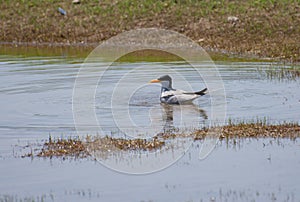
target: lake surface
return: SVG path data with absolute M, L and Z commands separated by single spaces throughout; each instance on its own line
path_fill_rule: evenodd
M 116 172 L 91 159 L 74 160 L 27 158 L 20 158 L 24 149 L 18 150 L 22 145 L 37 144 L 48 138 L 49 134 L 54 137 L 60 137 L 93 135 L 101 132 L 106 135 L 125 136 L 129 134 L 133 136 L 143 135 L 150 136 L 155 132 L 170 130 L 186 130 L 209 125 L 212 114 L 210 94 L 205 95 L 183 109 L 179 107 L 166 108 L 159 103 L 160 86 L 148 83 L 150 79 L 154 79 L 168 71 L 174 77 L 173 86 L 181 89 L 197 91 L 205 87 L 205 80 L 196 74 L 196 70 L 187 64 L 180 62 L 165 62 L 115 63 L 97 83 L 94 100 L 82 100 L 84 105 L 93 107 L 98 125 L 88 125 L 90 117 L 86 117 L 87 125 L 77 133 L 72 110 L 72 98 L 74 90 L 74 84 L 83 61 L 82 59 L 59 57 L 15 57 L 3 55 L 0 58 L 0 177 L 0 199 L 18 200 L 32 198 L 37 201 L 70 201 L 74 200 L 89 201 L 231 201 L 300 201 L 300 151 L 299 140 L 277 140 L 271 139 L 243 140 L 236 146 L 219 143 L 214 151 L 204 160 L 198 160 L 199 148 L 202 142 L 194 142 L 183 157 L 164 170 L 146 175 L 129 175 Z M 241 121 L 265 120 L 269 123 L 300 122 L 300 79 L 268 78 L 265 70 L 282 67 L 271 63 L 219 62 L 216 65 L 223 81 L 226 97 L 226 119 Z M 203 72 L 212 70 L 208 62 L 200 67 Z M 128 99 L 126 86 L 137 86 L 131 93 Z M 128 112 L 130 120 L 121 117 Z M 96 64 L 105 67 L 107 63 Z M 113 94 L 116 85 L 118 93 Z M 142 130 L 147 132 L 141 135 Z M 125 105 L 129 106 L 123 111 Z M 112 111 L 112 107 L 118 111 Z

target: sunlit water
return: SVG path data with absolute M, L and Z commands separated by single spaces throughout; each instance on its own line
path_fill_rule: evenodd
M 273 201 L 299 201 L 300 146 L 298 141 L 284 140 L 276 141 L 271 139 L 243 141 L 234 148 L 219 144 L 207 159 L 199 162 L 198 155 L 200 142 L 196 142 L 184 157 L 167 169 L 150 175 L 134 176 L 116 173 L 91 160 L 77 160 L 70 162 L 59 159 L 22 159 L 13 157 L 20 155 L 13 145 L 26 145 L 26 143 L 35 143 L 48 138 L 49 134 L 56 137 L 65 137 L 77 135 L 83 136 L 99 130 L 88 130 L 83 134 L 77 134 L 72 114 L 72 99 L 74 83 L 81 64 L 81 60 L 56 57 L 16 58 L 1 55 L 0 62 L 0 188 L 0 199 L 7 195 L 15 199 L 27 197 L 43 197 L 49 201 L 91 200 L 96 201 L 198 201 L 202 199 L 206 201 L 216 199 L 216 201 Z M 94 107 L 97 119 L 104 134 L 124 135 L 112 117 L 110 95 L 115 83 L 123 76 L 126 69 L 135 69 L 141 66 L 145 66 L 149 74 L 137 77 L 139 83 L 145 83 L 145 85 L 137 89 L 128 103 L 131 121 L 141 127 L 147 127 L 152 121 L 160 130 L 178 129 L 187 130 L 208 125 L 211 117 L 211 102 L 209 94 L 197 99 L 193 105 L 186 105 L 183 111 L 177 106 L 165 109 L 159 102 L 160 85 L 148 84 L 148 78 L 156 79 L 160 72 L 151 72 L 151 68 L 173 68 L 187 79 L 191 86 L 186 86 L 179 80 L 174 79 L 173 87 L 197 91 L 205 87 L 205 83 L 195 74 L 195 70 L 188 65 L 180 62 L 160 63 L 126 63 L 116 64 L 98 85 L 95 95 L 95 103 Z M 299 79 L 287 80 L 267 79 L 265 74 L 260 71 L 271 66 L 266 63 L 218 63 L 217 66 L 223 80 L 226 96 L 227 118 L 234 120 L 251 121 L 265 118 L 269 123 L 299 122 L 300 102 Z M 129 126 L 126 130 L 132 134 L 136 131 Z M 208 70 L 213 67 L 207 66 L 200 67 Z

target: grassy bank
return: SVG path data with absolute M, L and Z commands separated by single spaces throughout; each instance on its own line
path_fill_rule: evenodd
M 276 1 L 270 0 L 228 1 L 230 0 L 210 1 L 178 0 L 166 0 L 162 1 L 150 0 L 115 0 L 111 1 L 107 0 L 96 1 L 88 0 L 82 0 L 80 4 L 72 4 L 71 0 L 58 1 L 52 0 L 42 2 L 37 0 L 29 1 L 14 1 L 2 0 L 0 5 L 1 11 L 0 42 L 27 42 L 35 44 L 45 43 L 80 44 L 88 45 L 100 42 L 127 30 L 149 27 L 154 27 L 168 29 L 180 32 L 191 38 L 209 50 L 218 51 L 224 50 L 228 53 L 233 53 L 291 60 L 300 62 L 300 5 L 299 1 L 282 0 Z M 68 12 L 64 17 L 58 11 L 59 6 Z

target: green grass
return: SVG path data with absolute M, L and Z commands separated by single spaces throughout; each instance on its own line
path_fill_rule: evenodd
M 91 52 L 95 47 L 93 46 L 68 46 L 54 45 L 50 46 L 46 45 L 41 46 L 27 45 L 13 45 L 9 44 L 3 45 L 3 43 L 0 47 L 0 55 L 16 56 L 25 58 L 28 57 L 61 57 L 80 58 L 85 59 Z M 153 51 L 145 50 L 143 51 L 133 52 L 123 56 L 115 62 L 162 62 L 183 61 L 179 57 L 166 52 L 158 51 Z M 225 61 L 232 62 L 270 62 L 270 60 L 263 59 L 250 57 L 243 57 L 238 55 L 234 55 L 226 54 L 215 52 L 207 52 L 213 61 L 218 62 L 218 61 L 225 62 Z
M 60 56 L 68 58 L 68 57 L 77 58 L 86 58 L 88 55 L 93 49 L 93 47 L 89 46 L 64 46 L 56 45 L 50 46 L 46 45 L 42 46 L 31 45 L 33 46 L 23 45 L 9 45 L 11 44 L 3 45 L 4 44 L 0 45 L 0 55 L 6 55 L 24 57 L 32 57 L 39 56 L 43 57 L 56 56 Z

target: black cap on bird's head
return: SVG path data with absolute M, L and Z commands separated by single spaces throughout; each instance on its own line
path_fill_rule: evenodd
M 160 77 L 159 76 L 158 80 L 163 81 L 170 81 L 171 83 L 172 79 L 169 75 L 165 75 Z
M 166 75 L 162 76 L 157 79 L 151 80 L 150 83 L 161 83 L 163 87 L 170 88 L 171 90 L 172 86 L 172 79 L 169 75 Z

